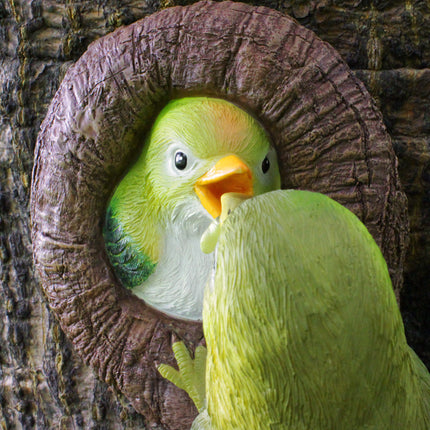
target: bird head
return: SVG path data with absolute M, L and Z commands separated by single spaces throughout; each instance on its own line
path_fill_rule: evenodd
M 280 180 L 276 154 L 264 129 L 254 118 L 238 107 L 224 100 L 198 97 L 194 97 L 174 101 L 168 104 L 157 119 L 148 140 L 148 145 L 145 152 L 146 168 L 152 192 L 160 199 L 160 206 L 169 217 L 178 205 L 187 202 L 193 210 L 209 218 L 217 218 L 221 213 L 221 196 L 228 192 L 242 193 L 249 196 L 256 195 L 279 188 Z

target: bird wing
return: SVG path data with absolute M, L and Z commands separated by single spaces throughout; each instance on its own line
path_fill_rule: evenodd
M 116 275 L 125 287 L 131 289 L 142 284 L 154 270 L 156 265 L 146 254 L 139 250 L 129 235 L 125 232 L 123 227 L 115 215 L 112 207 L 110 204 L 107 210 L 103 232 L 105 241 L 106 250 Z
M 413 369 L 418 381 L 417 385 L 418 387 L 409 395 L 417 397 L 414 402 L 419 412 L 417 414 L 421 423 L 422 420 L 422 425 L 420 428 L 417 424 L 417 429 L 426 429 L 430 428 L 430 373 L 418 356 L 412 349 L 408 347 L 410 353 L 412 357 L 412 363 Z

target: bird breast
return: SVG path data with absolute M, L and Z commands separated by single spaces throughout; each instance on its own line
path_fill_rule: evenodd
M 200 245 L 201 236 L 211 223 L 212 219 L 196 200 L 184 202 L 177 205 L 167 225 L 163 228 L 164 232 L 161 255 L 155 270 L 144 283 L 133 290 L 136 295 L 141 298 L 149 305 L 173 317 L 190 320 L 202 320 L 204 290 L 214 264 L 214 252 L 205 255 L 201 250 Z

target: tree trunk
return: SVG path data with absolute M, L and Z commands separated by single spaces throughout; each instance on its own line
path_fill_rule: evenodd
M 98 2 L 69 0 L 63 2 L 32 0 L 8 1 L 0 0 L 0 82 L 2 87 L 0 102 L 0 215 L 1 296 L 0 308 L 2 343 L 0 351 L 0 422 L 3 428 L 144 428 L 144 421 L 121 395 L 115 394 L 84 365 L 63 334 L 47 307 L 33 269 L 30 236 L 29 195 L 34 146 L 40 124 L 67 68 L 80 57 L 90 42 L 122 25 L 131 23 L 161 8 L 194 1 L 104 1 Z M 268 6 L 290 14 L 336 48 L 364 82 L 381 109 L 399 161 L 400 176 L 409 200 L 411 239 L 406 261 L 405 282 L 401 297 L 401 305 L 410 343 L 426 363 L 430 366 L 430 297 L 426 291 L 430 277 L 430 108 L 430 4 L 417 0 L 401 2 L 346 0 L 333 2 L 321 1 L 266 1 L 249 2 Z

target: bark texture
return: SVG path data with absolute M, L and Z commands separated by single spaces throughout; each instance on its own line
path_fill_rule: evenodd
M 130 23 L 156 10 L 179 2 L 93 2 L 10 1 L 0 3 L 0 81 L 2 88 L 0 103 L 0 209 L 1 300 L 0 309 L 2 324 L 0 420 L 4 428 L 143 428 L 144 421 L 121 395 L 114 395 L 79 359 L 46 307 L 31 265 L 31 244 L 29 238 L 29 189 L 34 146 L 39 126 L 67 68 L 83 53 L 90 42 L 121 25 Z M 402 304 L 409 337 L 418 353 L 429 360 L 430 347 L 428 343 L 430 322 L 427 310 L 430 300 L 426 289 L 429 277 L 430 234 L 429 163 L 430 158 L 428 104 L 430 89 L 429 68 L 429 4 L 421 1 L 401 2 L 320 1 L 282 2 L 257 2 L 291 14 L 324 39 L 332 43 L 371 91 L 382 111 L 400 161 L 400 176 L 409 199 L 409 211 L 411 222 L 411 246 L 407 258 Z

